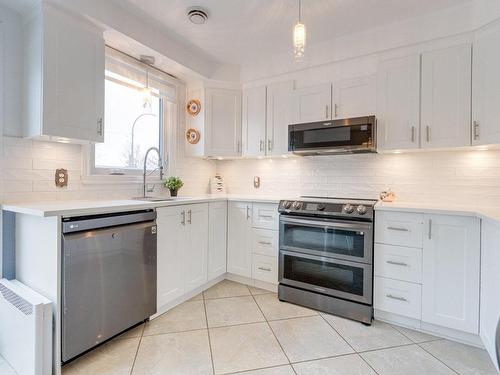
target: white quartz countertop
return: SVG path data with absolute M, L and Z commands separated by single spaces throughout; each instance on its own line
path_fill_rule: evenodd
M 188 197 L 184 197 L 180 196 L 172 200 L 151 202 L 132 199 L 116 200 L 78 200 L 14 203 L 2 204 L 2 210 L 18 213 L 42 217 L 59 216 L 72 216 L 87 215 L 125 211 L 148 209 L 160 207 L 225 200 L 232 201 L 241 201 L 263 203 L 278 203 L 280 198 L 269 196 L 245 195 L 207 195 Z
M 497 206 L 490 206 L 488 207 L 479 205 L 446 203 L 422 202 L 412 202 L 397 201 L 393 202 L 378 202 L 375 207 L 375 210 L 384 211 L 399 211 L 421 213 L 428 213 L 463 216 L 474 216 L 483 219 L 487 219 L 496 221 L 500 223 L 500 204 Z

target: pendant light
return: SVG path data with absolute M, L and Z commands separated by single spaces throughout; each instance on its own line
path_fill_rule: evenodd
M 305 54 L 306 34 L 306 29 L 305 25 L 301 21 L 301 0 L 299 0 L 298 15 L 298 22 L 295 24 L 293 32 L 293 37 L 294 57 L 296 61 L 302 62 Z
M 143 103 L 143 107 L 144 113 L 151 113 L 152 111 L 152 91 L 149 84 L 149 66 L 153 65 L 155 60 L 153 56 L 149 56 L 141 55 L 140 57 L 140 61 L 144 63 L 146 66 L 146 86 L 142 89 Z

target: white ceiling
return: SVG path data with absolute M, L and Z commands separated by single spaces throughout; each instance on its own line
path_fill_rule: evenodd
M 176 37 L 201 49 L 212 56 L 215 60 L 228 63 L 240 64 L 272 57 L 274 53 L 281 53 L 291 49 L 292 27 L 297 20 L 298 0 L 121 0 L 115 2 L 134 12 L 138 12 L 149 17 Z M 449 7 L 458 5 L 471 0 L 302 0 L 302 18 L 307 28 L 307 42 L 311 44 L 409 18 L 431 13 Z M 189 22 L 186 16 L 187 8 L 196 5 L 208 10 L 209 20 L 203 25 L 195 25 Z

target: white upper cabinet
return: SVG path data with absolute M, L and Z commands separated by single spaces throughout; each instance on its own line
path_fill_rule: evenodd
M 305 123 L 332 119 L 332 87 L 331 83 L 297 89 L 294 93 L 294 98 L 295 116 L 292 123 Z
M 500 27 L 496 26 L 486 29 L 478 34 L 474 45 L 473 58 L 473 92 L 472 105 L 473 111 L 472 118 L 473 122 L 472 127 L 472 142 L 474 145 L 487 144 L 499 144 L 500 142 L 500 74 Z
M 237 90 L 216 88 L 207 88 L 205 91 L 205 98 L 206 102 L 204 131 L 206 139 L 206 148 L 204 151 L 204 156 L 210 156 L 214 157 L 221 156 L 236 156 L 241 155 L 241 106 L 242 102 L 241 91 Z
M 288 125 L 292 123 L 293 105 L 293 99 L 294 81 L 286 81 L 271 84 L 267 86 L 267 155 L 282 155 L 288 153 Z
M 30 137 L 49 139 L 67 138 L 78 141 L 104 142 L 104 43 L 102 31 L 84 19 L 70 15 L 44 2 L 37 11 L 25 20 L 24 28 L 25 34 L 25 64 L 24 117 L 23 121 L 24 135 Z
M 343 80 L 334 82 L 333 87 L 333 111 L 332 118 L 337 119 L 374 115 L 376 111 L 376 75 Z
M 406 57 L 390 59 L 380 63 L 377 80 L 377 106 L 378 148 L 382 150 L 410 149 L 419 147 L 420 111 L 420 54 Z
M 248 156 L 265 155 L 267 147 L 266 136 L 266 86 L 251 88 L 243 90 L 242 117 L 242 131 L 243 137 L 242 142 L 243 148 L 242 152 L 243 156 Z
M 470 145 L 471 103 L 471 44 L 464 44 L 439 50 L 422 53 L 422 91 L 421 114 L 422 148 L 434 148 L 457 147 Z
M 471 333 L 478 334 L 479 324 L 480 260 L 480 221 L 476 218 L 456 216 L 436 215 L 425 215 L 424 222 L 428 228 L 424 236 L 423 248 L 422 305 L 422 321 L 433 324 Z

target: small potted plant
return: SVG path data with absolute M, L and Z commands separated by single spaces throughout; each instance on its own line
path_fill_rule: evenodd
M 176 197 L 179 189 L 183 186 L 183 184 L 182 180 L 178 177 L 177 177 L 172 176 L 167 178 L 164 184 L 167 189 L 169 189 L 171 197 Z

